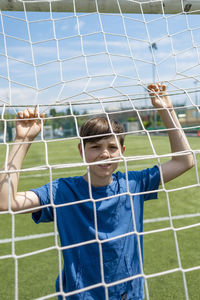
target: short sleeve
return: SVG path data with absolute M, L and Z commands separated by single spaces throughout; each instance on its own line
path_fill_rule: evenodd
M 144 200 L 156 199 L 158 198 L 158 194 L 157 191 L 159 187 L 160 181 L 160 171 L 157 165 L 152 168 L 149 168 L 145 170 L 142 171 L 142 175 L 143 187 L 144 191 L 153 191 L 152 193 L 148 193 L 144 194 Z
M 144 201 L 158 198 L 157 192 L 159 187 L 160 181 L 160 172 L 158 166 L 153 166 L 155 167 L 145 169 L 141 171 L 128 171 L 129 188 L 131 193 L 140 195 L 140 199 Z
M 31 189 L 38 197 L 40 201 L 41 206 L 45 206 L 40 208 L 42 209 L 38 211 L 33 213 L 32 216 L 32 217 L 36 224 L 37 224 L 41 222 L 50 222 L 54 220 L 53 214 L 53 210 L 51 204 L 51 197 L 50 184 L 47 184 L 39 188 L 33 189 Z

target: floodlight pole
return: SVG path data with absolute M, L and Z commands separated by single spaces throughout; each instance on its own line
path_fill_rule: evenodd
M 156 71 L 154 59 L 155 50 L 159 49 L 157 48 L 157 44 L 154 42 L 150 44 L 149 49 L 152 55 L 152 73 L 153 83 L 156 83 Z M 155 109 L 154 114 L 154 127 L 156 130 L 157 126 L 157 112 Z
M 195 113 L 196 116 L 196 120 L 198 117 L 198 107 L 197 109 L 198 105 L 198 99 L 197 88 L 198 80 L 195 80 L 194 83 L 196 88 L 195 89 L 195 97 L 196 111 L 196 115 Z

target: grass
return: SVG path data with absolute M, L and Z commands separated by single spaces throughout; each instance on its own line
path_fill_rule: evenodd
M 0 258 L 5 257 L 0 260 L 0 299 L 14 299 L 15 289 L 15 272 L 18 271 L 18 293 L 21 300 L 38 298 L 55 292 L 55 280 L 58 273 L 59 253 L 55 246 L 54 236 L 37 239 L 33 239 L 12 243 L 0 243 Z M 168 230 L 158 232 L 158 229 L 165 229 L 170 227 L 169 221 L 163 221 L 144 224 L 144 262 L 146 275 L 154 274 L 179 268 L 178 257 L 176 251 L 176 238 L 178 243 L 181 264 L 183 269 L 188 269 L 199 265 L 200 257 L 200 248 L 199 239 L 200 235 L 199 226 L 187 228 L 181 231 L 182 227 L 200 223 L 200 217 L 193 217 L 173 220 L 173 226 Z M 199 198 L 200 190 L 197 184 L 197 173 L 194 168 L 161 189 L 159 193 L 159 200 L 145 202 L 144 219 L 160 218 L 169 216 L 169 209 L 173 216 L 199 213 Z M 33 144 L 23 164 L 24 169 L 40 166 L 46 166 L 81 162 L 77 148 L 78 141 L 68 141 L 47 142 L 48 158 L 48 163 L 45 159 L 45 147 L 44 143 Z M 12 238 L 12 226 L 15 226 L 14 236 L 18 237 L 51 232 L 55 229 L 53 223 L 35 225 L 30 214 L 16 215 L 0 214 L 0 240 Z M 185 299 L 182 271 L 178 270 L 171 273 L 160 276 L 149 277 L 147 281 L 151 300 L 180 300 Z M 154 154 L 147 136 L 126 136 L 126 156 L 149 155 Z M 27 190 L 44 184 L 49 181 L 49 166 L 46 170 L 34 171 L 29 170 L 21 173 L 19 190 Z M 190 300 L 199 299 L 200 289 L 200 270 L 185 272 Z M 53 178 L 67 176 L 81 175 L 86 171 L 78 166 L 74 168 L 52 168 Z M 157 154 L 165 154 L 170 152 L 168 141 L 167 137 L 152 136 L 153 145 Z M 139 159 L 128 163 L 128 169 L 138 170 L 157 164 L 157 159 Z M 199 149 L 199 138 L 188 138 L 193 151 Z M 3 164 L 5 157 L 5 145 L 0 145 L 0 163 Z M 45 248 L 47 251 L 39 253 L 37 251 Z M 119 169 L 124 170 L 123 162 Z M 199 164 L 197 170 L 199 175 Z M 28 255 L 33 251 L 33 255 Z M 56 299 L 53 295 L 51 299 Z M 199 159 L 197 154 L 197 163 Z M 184 189 L 181 187 L 189 187 Z

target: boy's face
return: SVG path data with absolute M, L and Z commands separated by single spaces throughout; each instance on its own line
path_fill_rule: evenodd
M 118 147 L 118 145 L 122 148 L 121 149 L 121 153 L 123 153 L 125 149 L 125 146 L 121 147 L 120 143 L 117 144 L 115 137 L 110 137 L 106 138 L 103 138 L 98 141 L 94 142 L 87 142 L 85 145 L 84 154 L 85 152 L 85 158 L 88 163 L 102 161 L 109 159 L 120 158 L 120 151 Z M 112 174 L 116 169 L 117 168 L 119 163 L 117 162 L 107 162 L 109 163 L 103 162 L 105 163 L 100 163 L 96 165 L 91 165 L 90 168 L 90 173 L 92 184 L 96 186 L 106 185 L 112 182 Z M 81 146 L 81 144 L 79 144 L 79 150 L 82 157 L 83 157 L 83 152 Z

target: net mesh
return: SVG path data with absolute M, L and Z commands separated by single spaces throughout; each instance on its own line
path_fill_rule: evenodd
M 23 11 L 0 11 L 0 113 L 0 155 L 2 163 L 8 160 L 8 155 L 15 133 L 16 113 L 27 107 L 36 107 L 40 113 L 45 112 L 46 116 L 40 136 L 35 140 L 21 171 L 19 190 L 26 190 L 53 181 L 56 177 L 83 175 L 84 170 L 89 170 L 85 157 L 82 161 L 75 149 L 80 138 L 79 129 L 82 123 L 91 116 L 102 115 L 120 120 L 126 128 L 127 154 L 120 157 L 120 169 L 127 174 L 128 170 L 139 170 L 163 162 L 172 156 L 166 140 L 166 130 L 147 93 L 147 84 L 151 82 L 162 82 L 166 84 L 176 112 L 184 130 L 188 137 L 195 160 L 195 168 L 179 179 L 167 185 L 162 184 L 159 193 L 160 202 L 146 203 L 144 215 L 144 233 L 137 233 L 137 238 L 144 237 L 144 269 L 141 273 L 145 280 L 145 299 L 197 299 L 199 294 L 199 277 L 200 273 L 198 240 L 200 220 L 199 201 L 199 121 L 199 88 L 200 84 L 199 61 L 200 29 L 198 15 L 184 11 L 172 15 L 166 14 L 163 1 L 151 1 L 159 6 L 159 14 L 143 14 L 145 3 L 131 2 L 138 5 L 140 14 L 125 14 L 118 0 L 115 5 L 117 13 L 99 13 L 98 1 L 92 1 L 95 11 L 91 13 L 78 13 L 76 1 L 72 2 L 73 12 L 53 12 L 53 2 L 47 2 L 50 11 L 42 12 L 33 12 L 26 10 L 31 1 L 22 1 Z M 0 263 L 2 287 L 0 293 L 2 299 L 50 299 L 56 296 L 53 283 L 58 272 L 62 278 L 62 249 L 58 237 L 56 223 L 34 228 L 27 214 L 19 216 L 9 208 L 9 212 L 0 212 L 1 221 L 0 244 Z M 66 246 L 65 250 L 97 242 L 99 246 L 101 283 L 71 292 L 66 296 L 74 295 L 89 289 L 103 286 L 105 290 L 105 300 L 109 299 L 109 287 L 136 278 L 131 276 L 109 284 L 105 282 L 102 249 L 102 245 L 110 239 L 99 240 L 96 203 L 92 196 L 90 184 L 90 198 L 78 202 L 83 203 L 91 200 L 94 208 L 95 239 L 72 245 Z M 7 166 L 1 173 L 8 172 Z M 134 208 L 131 207 L 134 221 Z M 127 194 L 131 195 L 127 185 Z M 122 237 L 132 234 L 127 232 Z M 142 258 L 140 252 L 140 261 L 142 266 Z M 11 288 L 7 290 L 8 281 Z M 163 290 L 163 283 L 167 288 Z M 37 279 L 33 280 L 35 274 Z

